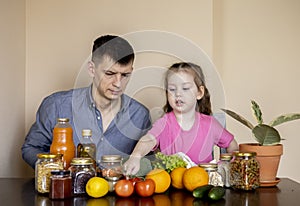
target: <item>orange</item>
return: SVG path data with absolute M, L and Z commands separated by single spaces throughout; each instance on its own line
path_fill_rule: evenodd
M 196 188 L 200 186 L 208 184 L 209 180 L 209 177 L 207 172 L 202 168 L 198 166 L 194 166 L 186 170 L 183 175 L 183 184 L 186 189 L 190 191 L 192 191 Z
M 178 189 L 182 189 L 184 188 L 183 181 L 183 175 L 184 173 L 187 169 L 183 167 L 180 167 L 173 169 L 170 174 L 171 178 L 171 183 L 173 187 Z
M 166 191 L 169 187 L 171 183 L 171 178 L 169 174 L 169 173 L 162 169 L 153 169 L 146 175 L 146 179 L 152 179 L 155 183 L 155 193 L 162 193 Z

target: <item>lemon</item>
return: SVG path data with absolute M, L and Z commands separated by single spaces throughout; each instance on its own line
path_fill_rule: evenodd
M 101 197 L 107 194 L 109 190 L 109 185 L 107 181 L 103 178 L 99 177 L 93 177 L 89 179 L 86 185 L 86 191 L 88 195 L 92 197 L 97 198 Z

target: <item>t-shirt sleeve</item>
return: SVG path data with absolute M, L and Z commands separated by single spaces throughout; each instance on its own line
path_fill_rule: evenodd
M 213 122 L 215 133 L 215 140 L 216 140 L 215 144 L 222 148 L 227 148 L 231 142 L 234 138 L 233 134 L 232 134 L 227 130 L 214 118 L 213 117 Z
M 153 149 L 153 150 L 157 149 L 157 148 L 159 145 L 160 139 L 165 135 L 163 135 L 166 129 L 167 119 L 166 115 L 164 116 L 163 117 L 159 119 L 154 122 L 152 128 L 148 131 L 148 135 L 149 134 L 153 135 L 156 139 L 157 140 L 157 144 Z

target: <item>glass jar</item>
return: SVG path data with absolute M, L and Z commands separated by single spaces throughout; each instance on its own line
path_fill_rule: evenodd
M 198 165 L 203 168 L 208 174 L 209 176 L 209 180 L 208 184 L 216 186 L 223 186 L 224 184 L 222 178 L 222 177 L 218 172 L 218 165 L 215 163 L 203 163 Z
M 230 187 L 230 180 L 229 182 L 230 174 L 230 162 L 232 158 L 232 154 L 228 153 L 223 153 L 221 154 L 220 155 L 220 161 L 218 163 L 218 171 L 219 173 L 222 177 L 223 182 L 225 187 Z
M 59 118 L 57 119 L 57 123 L 55 126 L 53 130 L 53 138 L 52 143 L 50 147 L 50 153 L 55 154 L 63 154 L 63 157 L 64 169 L 68 169 L 70 165 L 71 160 L 75 157 L 75 153 L 76 151 L 75 146 L 73 140 L 73 131 L 68 118 Z
M 49 198 L 52 199 L 63 199 L 68 198 L 72 196 L 72 179 L 70 175 L 70 171 L 68 170 L 53 170 L 55 171 L 51 171 L 50 183 L 50 187 Z
M 71 165 L 69 169 L 71 171 L 72 183 L 73 181 L 72 189 L 73 194 L 76 195 L 84 194 L 86 193 L 85 188 L 86 184 L 90 178 L 94 177 L 96 174 L 95 168 L 94 168 L 93 164 L 93 160 L 90 158 L 73 158 L 71 162 Z
M 256 159 L 256 153 L 254 152 L 235 152 L 232 160 L 230 163 L 230 183 L 233 188 L 238 189 L 247 190 L 251 190 L 255 189 L 259 187 L 259 164 L 257 160 Z
M 104 155 L 101 157 L 100 170 L 101 168 L 102 177 L 106 178 L 105 179 L 114 181 L 119 180 L 122 176 L 122 157 L 119 155 Z
M 50 185 L 50 181 L 51 171 L 54 170 L 62 170 L 63 168 L 62 156 L 63 155 L 59 154 L 39 153 L 41 154 L 37 154 L 37 158 L 38 158 L 35 164 L 35 189 L 40 193 L 49 193 Z

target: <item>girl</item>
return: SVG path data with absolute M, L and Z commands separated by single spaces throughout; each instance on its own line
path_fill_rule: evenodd
M 203 73 L 199 65 L 182 62 L 173 64 L 168 70 L 166 74 L 165 82 L 167 102 L 164 107 L 165 115 L 154 123 L 152 128 L 146 135 L 141 138 L 135 147 L 129 159 L 123 164 L 127 175 L 134 175 L 139 171 L 141 158 L 156 148 L 160 148 L 161 152 L 167 155 L 183 152 L 196 164 L 208 162 L 212 161 L 213 146 L 217 145 L 222 148 L 227 148 L 227 152 L 238 150 L 238 146 L 232 134 L 222 127 L 220 123 L 212 116 L 210 97 L 208 90 L 205 85 L 205 81 Z

